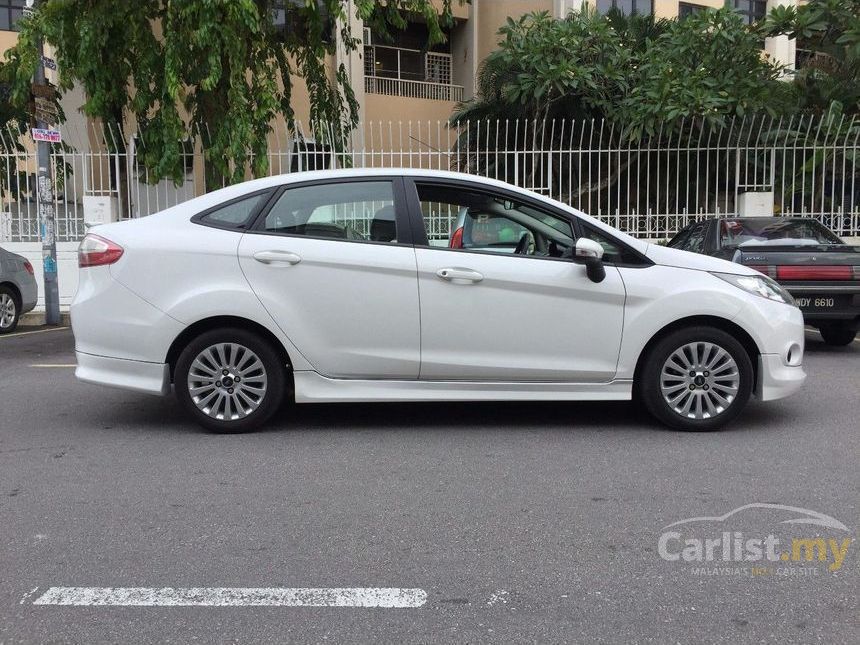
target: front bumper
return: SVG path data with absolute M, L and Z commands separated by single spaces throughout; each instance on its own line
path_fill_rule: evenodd
M 143 393 L 164 396 L 170 393 L 170 370 L 168 364 L 154 363 L 93 355 L 76 351 L 77 367 L 74 375 L 81 381 Z
M 755 395 L 759 400 L 768 401 L 787 397 L 799 390 L 806 380 L 806 374 L 801 365 L 791 366 L 785 364 L 783 357 L 777 354 L 759 354 Z

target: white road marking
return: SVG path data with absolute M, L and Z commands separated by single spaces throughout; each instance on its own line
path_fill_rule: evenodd
M 35 368 L 76 368 L 78 364 L 32 364 L 28 367 Z
M 507 604 L 508 600 L 509 592 L 505 590 L 500 589 L 491 594 L 491 595 L 487 602 L 487 606 L 493 606 L 497 604 Z
M 38 591 L 39 587 L 36 587 L 30 591 L 23 595 L 23 596 L 19 604 L 23 604 Z
M 80 587 L 52 587 L 33 601 L 33 605 L 100 606 L 132 606 L 149 607 L 172 606 L 210 606 L 214 607 L 257 606 L 313 607 L 356 607 L 411 608 L 420 607 L 426 603 L 428 594 L 422 589 L 394 588 L 214 588 Z
M 45 333 L 68 329 L 69 329 L 69 326 L 64 326 L 60 327 L 55 327 L 48 329 L 44 329 L 25 332 L 17 332 L 9 334 L 0 335 L 0 340 L 9 338 L 14 337 L 35 334 Z

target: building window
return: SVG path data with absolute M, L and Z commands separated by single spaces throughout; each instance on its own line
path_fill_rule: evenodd
M 0 0 L 0 30 L 9 31 L 17 31 L 17 24 L 23 14 L 25 0 Z
M 410 23 L 406 29 L 401 31 L 392 30 L 387 37 L 378 37 L 366 28 L 364 32 L 364 52 L 365 90 L 370 93 L 442 100 L 461 100 L 463 87 L 452 85 L 452 58 L 448 42 L 435 45 L 427 49 L 426 45 L 429 35 L 426 25 L 419 23 Z
M 596 8 L 599 14 L 604 14 L 614 8 L 618 10 L 625 15 L 637 14 L 644 15 L 650 15 L 653 11 L 653 0 L 595 0 Z
M 684 2 L 679 2 L 678 18 L 683 19 L 710 9 L 706 6 Z
M 273 25 L 276 31 L 283 33 L 284 37 L 290 35 L 300 39 L 305 37 L 307 25 L 301 12 L 305 4 L 305 0 L 274 0 L 271 10 L 271 14 Z M 335 24 L 321 0 L 317 0 L 318 7 L 323 21 L 322 41 L 329 44 L 334 42 L 333 37 Z
M 745 24 L 752 24 L 764 18 L 767 12 L 767 0 L 734 0 L 734 9 L 743 17 Z

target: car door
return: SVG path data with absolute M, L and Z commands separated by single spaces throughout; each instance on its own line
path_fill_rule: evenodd
M 315 370 L 328 377 L 417 379 L 419 370 L 420 334 L 416 259 L 404 204 L 402 178 L 373 177 L 287 185 L 273 200 L 269 209 L 258 217 L 254 228 L 243 236 L 238 251 L 240 265 L 250 285 L 272 317 Z
M 470 182 L 441 183 L 417 178 L 406 186 L 412 205 L 421 311 L 421 380 L 456 380 L 606 382 L 615 376 L 622 332 L 625 291 L 618 269 L 607 264 L 605 280 L 597 284 L 587 278 L 585 266 L 570 259 L 575 236 L 571 218 L 536 201 L 526 200 L 518 193 L 507 193 Z M 458 222 L 458 215 L 475 218 L 469 247 L 451 248 L 444 220 Z M 452 234 L 452 240 L 464 237 Z

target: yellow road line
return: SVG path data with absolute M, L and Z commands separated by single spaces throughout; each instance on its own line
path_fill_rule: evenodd
M 55 328 L 37 330 L 25 332 L 18 332 L 4 335 L 0 335 L 0 340 L 18 336 L 23 336 L 27 335 L 44 333 L 57 331 L 62 330 L 69 329 L 69 326 L 63 326 L 61 327 L 53 327 Z

